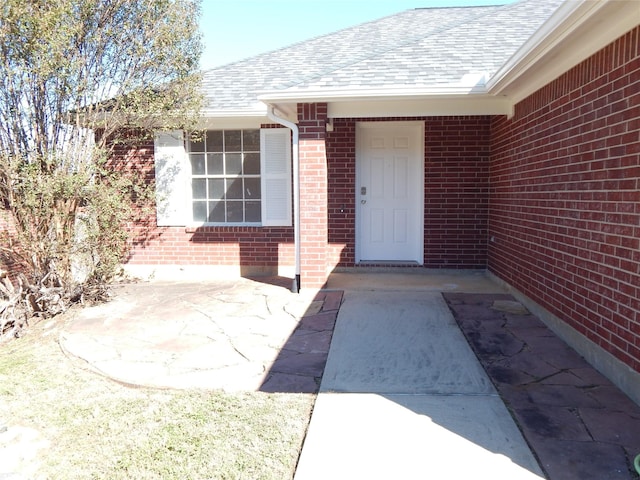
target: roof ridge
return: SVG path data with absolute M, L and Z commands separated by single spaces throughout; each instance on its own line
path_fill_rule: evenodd
M 284 90 L 306 83 L 312 79 L 324 76 L 331 72 L 339 70 L 359 63 L 370 58 L 374 57 L 411 44 L 429 37 L 460 26 L 471 21 L 474 21 L 489 14 L 489 11 L 486 11 L 472 16 L 468 16 L 457 22 L 448 23 L 436 29 L 424 34 L 416 35 L 405 41 L 402 41 L 386 48 L 382 48 L 373 52 L 364 54 L 348 62 L 331 66 L 331 68 L 312 74 L 306 77 L 299 78 L 289 83 L 285 83 L 278 90 Z M 362 23 L 356 26 L 361 26 L 395 16 L 418 10 L 434 10 L 457 9 L 467 8 L 468 9 L 477 9 L 489 7 L 493 7 L 490 11 L 494 12 L 496 7 L 501 8 L 511 4 L 504 4 L 502 5 L 486 5 L 474 7 L 473 6 L 455 7 L 431 7 L 410 9 L 369 22 Z M 347 29 L 343 29 L 332 33 L 337 33 Z

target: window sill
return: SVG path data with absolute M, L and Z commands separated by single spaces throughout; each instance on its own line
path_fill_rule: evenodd
M 251 228 L 262 227 L 262 224 L 258 223 L 204 223 L 202 224 L 186 226 L 185 229 L 185 233 L 196 233 L 203 228 L 212 229 L 218 228 L 222 229 L 229 228 L 241 228 L 246 227 Z

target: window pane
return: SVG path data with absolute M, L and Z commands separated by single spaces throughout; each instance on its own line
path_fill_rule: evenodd
M 239 223 L 244 221 L 243 216 L 243 201 L 231 201 L 227 203 L 227 222 L 237 222 Z
M 242 171 L 242 155 L 238 153 L 228 154 L 225 154 L 226 170 L 226 175 L 230 176 L 231 175 L 240 175 Z
M 210 152 L 223 152 L 223 131 L 206 131 L 207 151 Z
M 225 152 L 241 152 L 241 135 L 242 131 L 238 130 L 228 130 L 224 132 L 225 148 Z
M 245 203 L 245 222 L 261 222 L 261 206 L 260 202 L 250 201 Z
M 190 157 L 192 171 L 192 175 L 205 175 L 205 163 L 204 154 L 191 154 Z
M 203 152 L 205 146 L 204 141 L 204 137 L 201 132 L 194 132 L 190 135 L 189 142 L 189 152 Z
M 192 193 L 193 199 L 207 199 L 206 190 L 206 179 L 192 179 Z
M 208 222 L 225 222 L 225 206 L 224 202 L 220 201 L 221 202 L 209 202 L 209 209 Z
M 243 133 L 243 151 L 253 151 L 260 152 L 260 130 L 245 130 Z
M 214 154 L 207 154 L 207 175 L 221 175 L 224 173 L 223 168 L 223 154 L 219 153 Z
M 194 132 L 189 139 L 189 157 L 192 173 L 192 212 L 194 222 L 227 223 L 261 223 L 260 138 L 260 129 L 250 130 L 211 130 L 204 132 Z
M 224 199 L 224 179 L 208 179 L 208 187 L 209 191 L 208 198 L 214 200 L 219 200 Z
M 259 178 L 245 178 L 244 181 L 244 194 L 245 192 L 244 199 L 259 199 L 261 195 L 261 190 L 260 192 L 261 184 Z
M 193 202 L 193 221 L 198 222 L 203 222 L 207 221 L 207 202 Z
M 260 153 L 244 153 L 244 159 L 243 172 L 248 175 L 253 174 L 260 174 Z
M 226 199 L 243 199 L 243 191 L 242 178 L 236 178 L 234 179 L 226 179 Z

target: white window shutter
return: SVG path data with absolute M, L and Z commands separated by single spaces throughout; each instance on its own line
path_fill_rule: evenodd
M 261 129 L 261 174 L 262 196 L 262 226 L 291 226 L 292 220 L 291 153 L 291 139 L 290 130 L 286 128 Z
M 190 199 L 190 195 L 188 191 L 189 175 L 189 169 L 184 144 L 184 136 L 182 131 L 160 131 L 155 133 L 154 148 L 157 218 L 157 226 L 185 226 L 187 222 L 188 203 Z

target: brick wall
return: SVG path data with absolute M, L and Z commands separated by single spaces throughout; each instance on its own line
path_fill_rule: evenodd
M 425 121 L 425 212 L 424 255 L 426 268 L 486 268 L 487 258 L 487 223 L 490 122 L 490 117 L 430 117 L 419 119 Z M 389 118 L 379 119 L 367 118 L 363 119 L 333 119 L 334 131 L 327 134 L 328 191 L 330 263 L 345 267 L 353 267 L 355 260 L 355 150 L 355 127 L 357 121 L 394 121 L 417 120 L 416 118 Z
M 301 286 L 305 288 L 320 288 L 324 286 L 328 278 L 327 251 L 328 240 L 327 193 L 327 166 L 325 137 L 326 133 L 327 104 L 298 104 L 298 112 L 300 171 L 300 242 L 301 264 Z
M 489 234 L 493 239 L 489 247 L 489 266 L 490 270 L 596 343 L 636 370 L 640 372 L 640 90 L 638 86 L 640 75 L 640 29 L 636 28 L 517 105 L 513 119 L 498 118 L 493 121 Z
M 198 228 L 180 227 L 157 227 L 154 212 L 143 221 L 129 226 L 132 235 L 130 255 L 128 259 L 128 264 L 153 265 L 171 264 L 186 265 L 239 266 L 270 267 L 293 264 L 293 227 L 202 227 Z M 131 171 L 144 178 L 149 182 L 153 182 L 155 177 L 153 146 L 153 139 L 149 139 L 135 147 L 120 145 L 116 147 L 110 161 L 112 168 Z
M 487 212 L 489 187 L 488 180 L 490 144 L 490 117 L 439 117 L 426 120 L 425 138 L 425 266 L 433 268 L 487 268 Z
M 425 266 L 432 268 L 484 268 L 486 263 L 489 133 L 490 119 L 486 117 L 424 117 L 425 126 Z M 302 269 L 307 286 L 320 286 L 326 279 L 326 270 L 335 266 L 352 267 L 355 261 L 355 127 L 357 121 L 394 121 L 417 120 L 413 118 L 357 119 L 335 119 L 333 132 L 325 133 L 326 105 L 300 104 L 301 216 Z M 233 227 L 157 227 L 153 214 L 143 222 L 129 226 L 133 235 L 129 263 L 147 265 L 175 264 L 267 267 L 294 264 L 293 228 Z M 150 182 L 154 181 L 153 140 L 149 139 L 137 147 L 118 146 L 110 160 L 114 168 L 132 170 Z
M 333 132 L 327 132 L 327 158 L 328 180 L 328 265 L 344 267 L 353 267 L 355 260 L 355 203 L 356 153 L 355 130 L 356 121 L 351 119 L 333 119 Z

